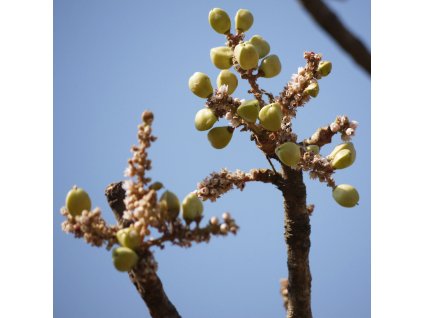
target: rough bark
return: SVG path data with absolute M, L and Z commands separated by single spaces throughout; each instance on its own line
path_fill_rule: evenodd
M 129 272 L 129 277 L 147 306 L 152 318 L 179 318 L 181 317 L 178 312 L 165 293 L 162 283 L 156 272 L 150 271 L 147 276 L 143 266 L 141 261 L 138 266 Z M 123 222 L 122 217 L 125 207 L 124 201 L 125 196 L 125 192 L 122 188 L 122 183 L 120 182 L 108 186 L 105 193 L 109 204 L 116 218 L 119 222 Z M 154 260 L 153 256 L 150 252 L 146 252 L 147 254 L 140 258 L 149 258 Z

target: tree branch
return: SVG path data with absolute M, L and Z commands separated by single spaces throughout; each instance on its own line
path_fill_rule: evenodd
M 134 269 L 129 272 L 129 276 L 134 285 L 147 306 L 152 317 L 155 318 L 181 318 L 178 312 L 167 296 L 163 288 L 162 283 L 155 270 L 148 270 L 155 262 L 154 257 L 151 252 L 147 250 L 144 255 L 140 255 L 140 261 Z M 106 189 L 105 194 L 109 204 L 117 220 L 125 226 L 125 221 L 121 218 L 125 209 L 124 199 L 125 197 L 125 192 L 122 188 L 122 182 L 110 184 Z
M 336 15 L 322 0 L 299 0 L 304 7 L 321 27 L 357 62 L 370 76 L 371 72 L 371 54 L 367 48 L 359 38 L 346 28 L 339 18 Z

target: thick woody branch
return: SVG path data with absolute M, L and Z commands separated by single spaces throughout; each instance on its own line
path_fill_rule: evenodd
M 371 55 L 368 49 L 359 38 L 346 28 L 341 21 L 323 1 L 319 0 L 299 0 L 304 7 L 321 27 L 349 54 L 370 76 L 371 72 Z
M 152 253 L 146 250 L 145 254 L 140 257 L 140 262 L 134 269 L 129 272 L 129 276 L 134 285 L 147 306 L 152 317 L 155 318 L 179 318 L 181 317 L 176 309 L 167 296 L 164 290 L 160 279 L 155 270 L 146 271 L 145 266 L 155 262 Z M 124 223 L 122 216 L 125 209 L 124 199 L 125 197 L 125 192 L 122 188 L 122 182 L 111 184 L 107 187 L 105 194 L 109 204 L 116 218 L 120 223 Z

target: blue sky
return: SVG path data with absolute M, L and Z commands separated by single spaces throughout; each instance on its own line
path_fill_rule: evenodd
M 265 89 L 277 93 L 304 62 L 302 55 L 305 50 L 319 52 L 333 63 L 333 73 L 320 82 L 320 95 L 298 113 L 293 127 L 301 139 L 310 136 L 316 128 L 331 122 L 338 115 L 345 114 L 360 123 L 354 142 L 357 150 L 357 159 L 353 166 L 335 174 L 336 182 L 354 184 L 360 192 L 360 205 L 353 209 L 342 208 L 332 200 L 330 189 L 305 175 L 309 202 L 317 205 L 311 220 L 312 227 L 310 263 L 312 274 L 312 308 L 315 317 L 370 317 L 370 79 L 312 20 L 296 1 L 177 1 L 56 1 L 54 7 L 54 314 L 58 317 L 149 317 L 147 309 L 127 277 L 113 268 L 110 252 L 92 247 L 61 232 L 60 224 L 63 220 L 59 212 L 68 190 L 74 183 L 90 192 L 94 207 L 99 206 L 108 222 L 115 222 L 103 194 L 107 184 L 122 179 L 127 160 L 130 156 L 129 147 L 136 142 L 136 128 L 143 110 L 148 108 L 155 113 L 154 132 L 159 138 L 150 151 L 153 162 L 152 178 L 162 182 L 181 198 L 196 187 L 196 183 L 213 171 L 226 167 L 231 170 L 268 167 L 268 163 L 245 134 L 236 132 L 229 146 L 222 150 L 214 150 L 207 142 L 206 133 L 194 130 L 193 118 L 204 102 L 190 92 L 187 85 L 189 76 L 197 70 L 209 74 L 213 84 L 219 71 L 210 63 L 209 48 L 224 45 L 224 38 L 211 29 L 207 20 L 208 12 L 215 7 L 224 8 L 232 18 L 240 7 L 253 11 L 255 23 L 247 35 L 261 34 L 270 44 L 272 53 L 280 57 L 283 71 L 278 77 L 258 81 Z M 279 279 L 287 276 L 285 244 L 283 240 L 283 216 L 281 195 L 271 185 L 249 183 L 243 192 L 233 191 L 215 203 L 205 203 L 206 218 L 229 210 L 241 227 L 239 235 L 211 240 L 209 244 L 186 249 L 171 246 L 155 253 L 165 290 L 183 317 L 280 317 L 283 308 L 278 285 Z M 370 46 L 370 1 L 327 1 L 344 22 Z M 242 82 L 234 94 L 240 98 L 248 98 L 247 85 Z M 329 154 L 332 146 L 322 148 L 322 154 Z M 341 141 L 334 138 L 334 146 Z

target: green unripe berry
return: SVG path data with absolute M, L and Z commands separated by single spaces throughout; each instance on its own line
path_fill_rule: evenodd
M 137 263 L 139 258 L 137 254 L 131 249 L 126 247 L 118 247 L 113 250 L 112 255 L 113 263 L 115 267 L 118 271 L 125 272 L 130 271 Z
M 232 137 L 233 133 L 233 128 L 229 126 L 225 126 L 221 127 L 217 127 L 213 128 L 209 131 L 207 136 L 210 143 L 214 148 L 219 149 L 225 148 L 229 143 Z
M 252 14 L 249 10 L 243 9 L 239 9 L 236 14 L 235 19 L 235 23 L 236 29 L 240 31 L 241 32 L 245 32 L 249 30 L 253 24 L 254 20 L 254 18 Z
M 336 186 L 332 193 L 333 198 L 334 198 L 337 203 L 344 207 L 353 207 L 357 205 L 359 200 L 359 194 L 357 190 L 352 186 L 347 184 L 343 184 Z
M 228 94 L 230 95 L 234 92 L 237 87 L 238 83 L 238 80 L 235 74 L 234 74 L 228 70 L 222 70 L 219 74 L 217 78 L 217 85 L 218 89 L 221 85 L 228 85 Z
M 262 108 L 259 113 L 259 119 L 261 124 L 265 129 L 273 132 L 278 130 L 281 128 L 282 118 L 283 117 L 281 109 L 280 104 L 276 103 L 272 103 L 272 104 L 267 105 Z
M 180 209 L 180 203 L 178 197 L 173 193 L 169 191 L 165 191 L 162 195 L 159 201 L 165 203 L 170 220 L 175 220 L 177 217 L 179 213 Z
M 347 149 L 351 151 L 352 155 L 352 160 L 354 163 L 356 156 L 356 151 L 354 146 L 352 142 L 346 142 L 348 143 L 343 143 L 339 145 L 336 146 L 333 150 L 328 156 L 327 158 L 330 160 L 333 160 L 338 152 L 342 150 Z
M 257 119 L 259 114 L 260 108 L 258 100 L 254 99 L 255 100 L 250 100 L 242 102 L 240 106 L 237 109 L 237 114 L 242 118 L 248 122 L 255 123 Z
M 355 159 L 355 157 L 352 151 L 348 149 L 343 149 L 339 151 L 338 151 L 331 162 L 332 167 L 335 169 L 343 169 L 348 167 L 352 165 Z
M 254 35 L 248 42 L 252 44 L 256 49 L 258 53 L 260 59 L 266 56 L 270 51 L 270 46 L 268 42 L 262 37 L 259 35 Z
M 134 228 L 129 227 L 120 230 L 116 233 L 116 237 L 120 245 L 131 249 L 134 250 L 140 246 L 141 242 L 141 238 L 140 234 L 136 232 Z
M 213 94 L 213 88 L 211 84 L 210 78 L 205 74 L 200 72 L 195 72 L 189 79 L 189 87 L 192 92 L 196 95 L 202 98 L 207 98 L 211 95 Z
M 217 33 L 224 34 L 229 32 L 231 27 L 231 23 L 229 15 L 223 10 L 219 8 L 214 8 L 209 12 L 209 16 L 208 17 L 210 26 L 214 29 Z
M 200 199 L 197 197 L 195 193 L 189 193 L 184 199 L 182 203 L 182 215 L 186 222 L 189 223 L 193 221 L 201 219 L 201 218 L 203 211 L 203 205 Z
M 224 46 L 220 47 L 216 47 L 211 49 L 210 52 L 210 57 L 212 62 L 217 68 L 222 69 L 228 69 L 232 66 L 233 62 L 233 58 L 232 60 L 233 54 L 231 48 Z
M 234 55 L 241 68 L 245 70 L 253 69 L 257 67 L 258 66 L 259 56 L 257 51 L 251 43 L 245 42 L 237 45 L 234 50 Z
M 318 66 L 317 71 L 323 76 L 325 76 L 329 75 L 332 69 L 332 63 L 329 61 L 320 61 Z
M 301 156 L 300 148 L 296 143 L 292 142 L 285 142 L 276 148 L 275 152 L 278 157 L 281 161 L 283 163 L 288 166 L 293 167 L 297 165 L 300 160 Z
M 267 78 L 271 78 L 277 76 L 281 71 L 281 64 L 279 59 L 277 55 L 269 55 L 262 60 L 260 64 L 259 69 L 260 70 L 264 73 L 263 77 Z
M 312 152 L 317 155 L 318 153 L 319 155 L 320 150 L 319 146 L 315 145 L 309 145 L 306 147 L 306 151 L 311 152 Z
M 82 211 L 86 210 L 89 211 L 91 210 L 91 201 L 89 196 L 87 192 L 81 188 L 74 186 L 68 193 L 66 197 L 66 207 L 70 214 L 73 216 L 81 215 Z
M 317 97 L 317 96 L 319 92 L 319 86 L 317 82 L 313 82 L 309 84 L 304 91 L 304 93 L 309 95 L 313 97 Z
M 214 123 L 217 121 L 217 117 L 214 115 L 213 111 L 209 108 L 204 108 L 200 110 L 196 113 L 195 120 L 194 119 L 195 126 L 197 130 L 202 131 L 208 130 L 213 127 Z

